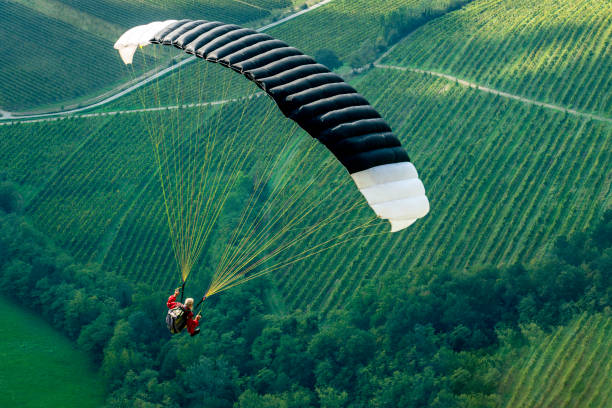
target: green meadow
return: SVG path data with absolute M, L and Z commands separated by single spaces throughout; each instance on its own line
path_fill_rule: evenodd
M 0 301 L 0 361 L 0 406 L 7 407 L 37 408 L 52 407 L 77 408 L 99 407 L 104 403 L 105 389 L 97 369 L 89 356 L 75 348 L 75 344 L 51 326 L 40 317 L 25 309 L 22 301 L 2 297 Z

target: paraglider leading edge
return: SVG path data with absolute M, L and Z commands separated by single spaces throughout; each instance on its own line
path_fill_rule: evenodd
M 285 116 L 291 119 L 329 149 L 344 166 L 376 215 L 390 222 L 392 232 L 403 230 L 428 213 L 429 203 L 422 183 L 405 150 L 389 126 L 363 96 L 336 74 L 295 48 L 266 34 L 235 25 L 201 20 L 165 20 L 135 27 L 124 33 L 114 45 L 125 64 L 130 64 L 137 49 L 150 44 L 170 45 L 210 62 L 218 63 L 243 75 L 267 93 Z

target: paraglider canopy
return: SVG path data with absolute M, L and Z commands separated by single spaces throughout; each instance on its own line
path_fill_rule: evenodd
M 243 165 L 254 150 L 268 161 L 263 167 L 268 176 L 259 178 L 237 227 L 219 261 L 206 297 L 288 265 L 355 238 L 377 218 L 368 210 L 369 221 L 356 217 L 360 224 L 356 227 L 337 230 L 317 243 L 309 241 L 317 231 L 330 226 L 331 221 L 341 222 L 344 215 L 370 208 L 378 217 L 389 221 L 392 232 L 403 230 L 430 211 L 423 184 L 405 149 L 388 124 L 358 91 L 323 65 L 284 42 L 258 31 L 216 21 L 194 20 L 166 20 L 135 27 L 124 33 L 114 45 L 125 64 L 131 64 L 137 49 L 152 44 L 170 45 L 203 60 L 215 63 L 241 74 L 265 92 L 275 103 L 268 103 L 275 115 L 279 111 L 324 146 L 334 157 L 323 151 L 315 160 L 300 157 L 301 163 L 312 165 L 305 187 L 301 189 L 298 180 L 287 178 L 269 189 L 270 197 L 284 196 L 288 200 L 275 208 L 269 203 L 263 204 L 261 216 L 247 222 L 252 209 L 266 187 L 278 163 L 271 164 L 269 158 L 284 154 L 265 154 L 269 144 L 255 141 L 255 133 L 267 133 L 271 127 L 266 121 L 269 115 L 255 112 L 256 100 L 251 93 L 234 99 L 220 98 L 242 106 L 244 111 L 234 114 L 235 121 L 218 118 L 207 123 L 212 127 L 204 132 L 206 114 L 190 116 L 196 121 L 184 120 L 188 112 L 172 111 L 161 105 L 143 110 L 151 113 L 147 125 L 155 152 L 172 243 L 183 284 L 196 262 L 232 188 L 236 184 Z M 366 200 L 354 193 L 355 203 L 341 203 L 339 211 L 318 211 L 320 201 L 335 194 L 344 182 L 352 184 L 348 177 L 334 177 L 339 185 L 332 188 L 321 177 L 335 176 L 329 170 L 340 162 Z M 176 95 L 183 95 L 195 87 L 204 92 L 211 83 L 193 75 L 179 72 L 176 78 Z M 239 123 L 247 111 L 255 117 L 243 139 L 227 127 Z M 266 261 L 293 247 L 290 259 L 264 267 Z M 309 204 L 300 202 L 304 193 L 311 185 L 318 202 Z M 143 109 L 151 102 L 160 103 L 159 93 L 152 96 L 142 92 Z M 315 211 L 322 218 L 310 224 L 299 224 Z M 284 139 L 290 140 L 298 126 L 293 126 L 294 130 L 274 139 L 273 145 Z M 222 126 L 225 133 L 218 144 L 215 137 Z M 294 245 L 300 242 L 307 243 L 304 250 Z M 157 92 L 167 92 L 157 81 Z M 228 152 L 235 152 L 237 157 L 229 159 Z M 178 124 L 186 126 L 179 130 L 172 128 Z M 190 104 L 204 107 L 208 103 Z M 279 150 L 286 153 L 287 144 Z
M 125 64 L 130 64 L 137 48 L 150 44 L 172 45 L 205 60 L 218 63 L 242 74 L 255 83 L 273 98 L 280 110 L 328 148 L 345 167 L 377 216 L 389 220 L 392 232 L 401 231 L 429 212 L 429 203 L 422 183 L 406 152 L 388 125 L 368 102 L 340 77 L 298 50 L 268 35 L 240 26 L 202 20 L 166 20 L 135 27 L 123 34 L 115 44 Z

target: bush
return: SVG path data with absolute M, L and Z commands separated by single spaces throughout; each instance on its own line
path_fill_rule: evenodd
M 318 62 L 326 66 L 331 70 L 341 67 L 343 63 L 333 51 L 328 49 L 321 49 L 316 51 L 314 56 L 317 61 Z
M 16 185 L 12 183 L 8 182 L 4 182 L 0 184 L 0 209 L 6 213 L 20 213 L 23 209 L 23 198 L 19 192 Z

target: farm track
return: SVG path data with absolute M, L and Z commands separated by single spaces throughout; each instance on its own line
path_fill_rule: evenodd
M 288 310 L 305 309 L 326 314 L 340 308 L 362 286 L 392 270 L 406 271 L 428 265 L 460 270 L 480 264 L 504 265 L 535 260 L 554 236 L 580 230 L 593 222 L 610 200 L 609 172 L 605 170 L 611 156 L 609 121 L 600 121 L 521 100 L 524 87 L 493 93 L 424 71 L 376 66 L 353 79 L 356 86 L 386 118 L 409 151 L 421 173 L 433 206 L 431 214 L 402 234 L 391 234 L 350 242 L 279 273 L 272 282 Z M 33 200 L 43 229 L 75 252 L 85 263 L 93 259 L 131 279 L 140 279 L 158 287 L 175 284 L 174 273 L 150 273 L 176 269 L 162 214 L 163 203 L 154 183 L 144 183 L 151 180 L 144 133 L 136 132 L 126 141 L 126 129 L 137 129 L 138 112 L 161 109 L 123 110 L 112 104 L 105 107 L 108 112 L 30 120 L 56 123 L 1 127 L 0 148 L 4 158 L 19 154 L 19 161 L 11 161 L 10 176 L 16 180 L 28 180 L 34 192 L 43 191 Z M 96 156 L 95 162 L 79 156 L 52 172 L 66 154 L 63 148 L 87 136 L 106 141 L 90 145 Z M 215 101 L 230 111 L 227 123 L 240 116 L 241 98 L 213 93 L 203 100 Z M 348 188 L 324 206 L 321 211 L 339 211 L 358 193 Z M 313 175 L 327 152 L 322 152 L 304 165 L 302 174 Z M 333 235 L 339 231 L 322 229 L 312 237 L 315 242 Z M 108 203 L 117 203 L 118 211 L 93 199 L 102 194 Z M 35 147 L 48 139 L 50 147 L 46 156 Z M 405 65 L 441 71 L 419 61 Z M 95 123 L 114 123 L 100 134 Z M 120 152 L 103 146 L 128 143 Z M 282 127 L 269 132 L 278 135 L 292 134 Z M 486 77 L 474 79 L 496 90 Z M 451 73 L 473 79 L 472 75 L 450 69 Z M 185 109 L 184 115 L 191 118 L 198 109 Z M 304 248 L 295 246 L 287 255 L 297 254 Z M 305 203 L 317 201 L 317 194 L 310 194 Z M 178 105 L 161 107 L 176 112 Z M 242 142 L 250 139 L 248 133 L 241 134 Z M 530 98 L 550 100 L 545 94 Z M 28 158 L 34 151 L 42 160 Z M 99 195 L 89 187 L 98 185 Z M 210 64 L 192 64 L 189 69 Z M 120 105 L 131 105 L 125 97 Z M 356 214 L 345 221 L 359 220 Z M 169 99 L 159 105 L 173 105 Z M 253 119 L 262 113 L 252 111 Z M 23 147 L 20 137 L 29 144 Z
M 51 114 L 31 115 L 20 118 L 0 110 L 0 114 L 4 113 L 5 117 L 0 119 L 11 119 L 4 122 L 0 122 L 0 126 L 11 125 L 21 123 L 51 122 L 71 118 L 87 118 L 139 113 L 166 110 L 175 110 L 181 108 L 193 108 L 220 105 L 239 101 L 244 98 L 224 99 L 213 101 L 180 105 L 171 105 L 151 108 L 131 109 L 125 109 L 113 111 L 75 115 L 77 112 L 91 109 L 113 101 L 155 79 L 161 75 L 156 75 L 124 91 L 119 95 L 115 95 L 101 102 L 75 110 Z M 465 80 L 455 76 L 439 72 L 414 68 L 375 63 L 374 66 L 379 69 L 384 69 L 418 73 L 442 78 L 479 91 L 518 101 L 527 104 L 537 106 L 583 118 L 612 124 L 612 118 L 584 112 L 558 105 L 547 103 L 491 88 L 477 83 Z M 250 97 L 263 96 L 262 91 Z
M 543 102 L 533 99 L 487 87 L 477 83 L 468 81 L 455 76 L 439 72 L 428 70 L 376 63 L 375 67 L 383 69 L 390 69 L 402 71 L 407 71 L 434 76 L 446 79 L 477 90 L 506 98 L 516 100 L 528 104 L 534 105 L 588 119 L 612 123 L 612 118 L 610 118 L 599 115 L 584 112 L 558 105 Z
M 195 61 L 197 57 L 189 57 L 183 61 L 149 76 L 138 80 L 132 85 L 125 89 L 126 84 L 122 84 L 112 91 L 107 92 L 103 95 L 101 100 L 93 101 L 85 106 L 72 109 L 62 110 L 56 112 L 42 113 L 24 114 L 17 112 L 11 112 L 0 110 L 0 121 L 8 119 L 13 121 L 8 124 L 18 121 L 23 121 L 29 123 L 31 119 L 49 118 L 54 118 L 73 114 L 86 111 L 101 106 L 105 105 L 122 97 L 161 77 L 166 75 L 184 65 Z M 334 0 L 322 0 L 322 1 L 285 17 L 274 22 L 259 28 L 255 31 L 262 32 L 275 27 L 327 4 Z M 92 115 L 83 115 L 79 117 L 92 117 Z M 103 114 L 93 114 L 93 116 L 100 116 Z M 7 123 L 0 122 L 0 126 Z
M 452 75 L 483 86 L 525 98 L 610 119 L 610 95 L 611 77 L 608 73 L 612 67 L 609 38 L 612 33 L 612 10 L 610 2 L 605 0 L 577 0 L 570 2 L 557 2 L 553 0 L 533 0 L 497 1 L 479 0 L 433 21 L 424 28 L 411 33 L 386 52 L 377 62 L 387 64 Z

